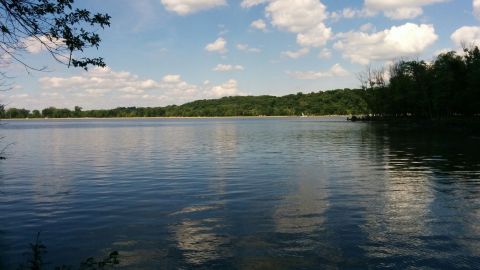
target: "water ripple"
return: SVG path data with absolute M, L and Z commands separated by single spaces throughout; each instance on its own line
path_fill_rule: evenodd
M 17 142 L 8 160 L 0 163 L 0 268 L 11 269 L 24 259 L 23 254 L 38 231 L 42 231 L 42 240 L 49 247 L 48 260 L 72 265 L 89 256 L 102 256 L 110 250 L 120 250 L 122 269 L 185 269 L 189 268 L 222 269 L 408 269 L 472 269 L 480 265 L 480 147 L 475 139 L 453 137 L 449 134 L 432 134 L 425 131 L 412 134 L 397 130 L 393 132 L 383 126 L 343 122 L 338 119 L 288 119 L 121 120 L 39 121 L 13 121 L 1 131 L 7 141 Z

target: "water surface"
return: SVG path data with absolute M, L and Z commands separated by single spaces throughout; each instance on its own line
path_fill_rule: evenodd
M 0 162 L 0 269 L 11 269 L 24 260 L 28 245 L 40 230 L 43 243 L 49 248 L 46 260 L 55 265 L 66 264 L 73 265 L 90 256 L 100 257 L 113 250 L 119 250 L 122 268 L 149 269 L 207 268 L 212 269 L 402 269 L 413 268 L 436 269 L 460 269 L 477 268 L 480 264 L 480 139 L 468 136 L 446 133 L 391 129 L 378 125 L 345 122 L 342 118 L 296 118 L 260 119 L 169 119 L 8 121 L 0 130 L 4 143 L 15 143 L 7 149 L 8 160 Z

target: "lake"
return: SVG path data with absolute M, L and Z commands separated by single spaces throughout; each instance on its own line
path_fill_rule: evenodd
M 390 128 L 386 125 L 347 122 L 342 118 L 258 118 L 226 119 L 173 119 L 4 121 L 0 131 L 3 145 L 14 143 L 5 151 L 8 159 L 0 161 L 0 269 L 13 269 L 27 259 L 25 253 L 38 232 L 48 249 L 45 259 L 51 266 L 65 264 L 75 266 L 90 256 L 101 257 L 114 250 L 120 252 L 121 269 L 384 269 L 479 269 L 480 262 L 480 139 L 454 133 Z

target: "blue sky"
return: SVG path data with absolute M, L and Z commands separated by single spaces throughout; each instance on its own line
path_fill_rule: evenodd
M 108 69 L 92 69 L 88 72 L 67 68 L 54 62 L 43 49 L 34 43 L 22 56 L 33 66 L 48 66 L 49 72 L 27 72 L 18 64 L 10 64 L 7 69 L 15 86 L 13 90 L 1 93 L 0 100 L 11 107 L 24 107 L 30 109 L 39 109 L 49 106 L 72 108 L 77 105 L 87 108 L 111 108 L 119 106 L 162 106 L 170 104 L 181 104 L 192 100 L 235 95 L 282 95 L 299 92 L 308 92 L 359 86 L 356 76 L 368 65 L 383 66 L 398 58 L 418 58 L 430 60 L 439 52 L 459 49 L 461 41 L 480 42 L 480 0 L 364 0 L 348 1 L 326 0 L 137 0 L 81 0 L 78 5 L 94 11 L 109 13 L 112 17 L 112 27 L 100 32 L 103 41 L 99 50 L 87 50 L 86 55 L 105 57 Z

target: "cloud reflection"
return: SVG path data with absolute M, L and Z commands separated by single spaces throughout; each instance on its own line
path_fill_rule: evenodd
M 312 250 L 318 245 L 314 239 L 315 233 L 321 230 L 326 220 L 325 213 L 329 206 L 328 195 L 326 185 L 326 176 L 318 173 L 318 168 L 314 174 L 311 168 L 303 166 L 299 168 L 297 176 L 299 179 L 293 193 L 287 195 L 274 213 L 275 230 L 279 233 L 297 235 L 304 235 L 301 237 L 295 237 L 292 241 L 293 246 L 287 245 L 287 250 Z

